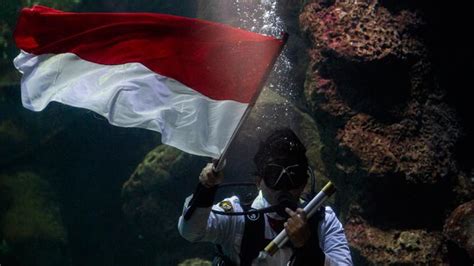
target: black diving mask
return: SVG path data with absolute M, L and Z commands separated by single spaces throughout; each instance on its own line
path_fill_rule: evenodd
M 287 166 L 286 167 L 275 163 L 270 163 L 264 166 L 262 175 L 266 186 L 272 189 L 277 190 L 289 190 L 303 187 L 306 183 L 308 178 L 308 168 L 304 167 L 299 164 L 295 164 Z

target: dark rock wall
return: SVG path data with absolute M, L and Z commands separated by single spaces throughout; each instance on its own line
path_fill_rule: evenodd
M 448 263 L 447 250 L 441 232 L 445 217 L 459 204 L 473 197 L 472 178 L 472 166 L 458 160 L 464 154 L 459 154 L 459 141 L 468 132 L 465 122 L 445 94 L 453 88 L 439 82 L 440 77 L 433 53 L 438 51 L 429 43 L 432 38 L 428 32 L 435 26 L 430 23 L 429 12 L 423 13 L 423 5 L 411 5 L 404 2 L 398 5 L 389 1 L 311 1 L 304 9 L 300 16 L 301 26 L 313 44 L 309 52 L 311 61 L 306 82 L 305 92 L 310 110 L 321 130 L 322 143 L 327 144 L 322 156 L 329 173 L 329 178 L 334 180 L 339 189 L 337 203 L 346 226 L 346 231 L 355 255 L 355 261 L 365 264 L 396 263 L 426 263 L 431 264 Z
M 454 265 L 460 265 L 474 259 L 474 199 L 457 207 L 447 219 L 443 229 L 443 233 L 448 242 L 446 244 L 449 251 L 449 260 Z
M 207 159 L 189 155 L 169 146 L 160 145 L 148 153 L 130 177 L 124 184 L 122 190 L 123 211 L 127 219 L 129 228 L 138 238 L 144 248 L 143 253 L 147 265 L 175 265 L 187 258 L 200 257 L 211 258 L 214 250 L 211 244 L 191 244 L 181 237 L 177 230 L 178 219 L 183 207 L 184 199 L 192 193 L 196 185 L 196 179 Z

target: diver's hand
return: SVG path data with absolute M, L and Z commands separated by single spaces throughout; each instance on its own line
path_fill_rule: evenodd
M 285 210 L 290 216 L 284 225 L 286 231 L 290 240 L 297 249 L 303 247 L 310 237 L 311 233 L 307 221 L 306 215 L 303 209 L 299 208 L 295 212 L 288 208 L 285 208 Z
M 199 180 L 201 184 L 208 188 L 212 187 L 221 183 L 222 183 L 224 176 L 222 171 L 220 172 L 214 172 L 212 163 L 208 163 L 202 170 L 199 176 Z

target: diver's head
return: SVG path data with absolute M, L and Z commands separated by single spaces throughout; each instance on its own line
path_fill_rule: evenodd
M 306 155 L 306 149 L 294 132 L 290 128 L 285 128 L 274 131 L 265 141 L 261 143 L 259 149 L 254 158 L 254 162 L 257 169 L 257 185 L 262 191 L 264 198 L 272 205 L 285 204 L 291 208 L 295 208 L 300 196 L 304 189 L 308 179 L 308 161 Z

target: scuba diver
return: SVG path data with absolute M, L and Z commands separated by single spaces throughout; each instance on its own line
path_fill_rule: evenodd
M 290 128 L 275 130 L 260 146 L 254 158 L 256 169 L 256 184 L 259 190 L 258 195 L 250 206 L 242 204 L 237 196 L 233 196 L 213 205 L 214 197 L 219 184 L 223 181 L 223 172 L 214 172 L 212 164 L 206 165 L 201 172 L 195 193 L 185 200 L 183 213 L 179 219 L 178 229 L 182 237 L 192 242 L 206 241 L 216 244 L 219 255 L 213 260 L 213 265 L 254 265 L 260 251 L 282 230 L 286 230 L 290 241 L 276 253 L 257 265 L 352 265 L 351 255 L 342 225 L 330 207 L 322 207 L 308 220 L 302 208 L 310 199 L 302 200 L 301 197 L 312 172 L 308 165 L 305 147 Z

